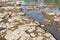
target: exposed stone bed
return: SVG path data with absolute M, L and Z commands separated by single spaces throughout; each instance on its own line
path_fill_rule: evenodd
M 0 7 L 0 13 L 9 12 L 16 13 L 22 11 L 22 8 L 18 7 L 10 6 L 6 6 L 8 7 Z
M 52 23 L 56 23 L 57 28 L 56 28 L 59 34 L 60 32 L 60 13 L 56 13 L 44 11 L 42 13 L 45 19 L 43 20 L 45 25 L 51 24 L 50 25 L 51 27 Z
M 56 13 L 44 11 L 42 13 L 45 19 L 47 19 L 51 21 L 56 21 L 54 22 L 60 23 L 60 13 Z
M 16 12 L 18 13 L 12 12 L 2 12 L 4 13 L 0 13 L 0 40 L 56 40 L 51 34 L 47 32 L 43 29 L 40 27 L 45 25 L 41 25 L 36 21 L 32 19 L 32 18 L 27 16 L 22 12 Z
M 51 5 L 52 6 L 44 6 L 32 5 L 25 5 L 27 6 L 26 9 L 29 10 L 40 10 L 46 8 L 52 9 L 56 9 L 56 7 Z
M 29 6 L 29 5 L 25 8 L 28 10 L 39 10 L 45 8 L 47 7 L 45 6 L 35 6 L 37 5 L 33 6 Z

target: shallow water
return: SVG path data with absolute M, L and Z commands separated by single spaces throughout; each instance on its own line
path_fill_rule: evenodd
M 43 20 L 44 18 L 41 12 L 44 11 L 48 11 L 57 13 L 60 12 L 59 7 L 59 3 L 56 3 L 59 1 L 55 2 L 57 0 L 44 0 L 41 2 L 37 2 L 39 1 L 35 2 L 34 1 L 32 2 L 33 1 L 25 2 L 27 4 L 40 5 L 44 5 L 42 6 L 47 5 L 53 5 L 57 7 L 57 8 L 52 10 L 48 8 L 41 9 L 39 10 L 35 10 L 29 11 L 24 8 L 27 6 L 20 6 L 24 9 L 23 12 L 25 12 L 27 16 L 31 16 L 31 17 L 39 22 L 41 23 L 39 24 L 43 24 Z M 56 23 L 53 22 L 52 26 L 46 26 L 46 28 L 45 29 L 49 32 L 58 40 L 60 40 L 60 34 L 58 33 L 56 27 L 57 29 L 57 27 Z M 57 4 L 58 4 L 58 5 L 57 6 Z
M 27 11 L 26 14 L 27 16 L 31 16 L 31 17 L 39 22 L 41 23 L 39 24 L 43 24 L 43 20 L 44 18 L 42 14 L 41 15 L 41 10 L 34 10 L 36 11 L 32 10 L 34 11 Z M 60 40 L 60 34 L 58 33 L 56 27 L 57 29 L 57 25 L 53 22 L 52 26 L 46 26 L 46 28 L 45 29 L 49 32 L 58 40 Z

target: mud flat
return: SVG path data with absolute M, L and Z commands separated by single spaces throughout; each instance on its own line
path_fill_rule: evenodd
M 44 25 L 40 25 L 40 23 L 34 20 L 30 17 L 25 15 L 25 13 L 21 12 L 20 12 L 16 10 L 17 12 L 16 13 L 12 10 L 14 12 L 9 11 L 5 11 L 0 13 L 0 39 L 3 40 L 57 40 L 52 36 L 54 35 L 52 35 L 48 32 L 47 32 L 43 29 L 44 27 Z M 43 26 L 43 28 L 40 27 Z M 7 7 L 6 6 L 6 8 L 7 8 Z M 16 8 L 16 7 L 15 6 L 15 8 Z M 4 9 L 4 8 L 3 7 L 3 9 Z M 9 9 L 8 8 L 8 10 L 9 10 Z

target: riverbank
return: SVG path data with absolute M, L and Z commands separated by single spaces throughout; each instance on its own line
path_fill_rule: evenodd
M 0 38 L 1 40 L 57 40 L 53 37 L 53 35 L 50 34 L 49 32 L 47 32 L 44 29 L 45 26 L 42 25 L 40 25 L 40 23 L 34 20 L 31 17 L 25 15 L 25 13 L 22 12 L 20 12 L 17 9 L 16 12 L 13 11 L 13 10 L 15 10 L 15 8 L 20 10 L 21 8 L 20 9 L 16 7 L 15 8 L 12 7 L 11 8 L 9 7 L 10 9 L 7 9 L 7 7 L 5 7 L 7 10 L 10 10 L 11 9 L 12 11 L 5 11 L 0 13 Z M 40 27 L 43 26 L 43 28 Z M 3 9 L 5 9 L 3 8 Z M 12 9 L 11 8 L 12 8 Z M 13 10 L 12 9 L 13 9 Z

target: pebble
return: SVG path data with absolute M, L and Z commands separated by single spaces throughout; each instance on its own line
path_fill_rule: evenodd
M 0 18 L 0 23 L 3 19 Z
M 41 25 L 43 27 L 46 25 Z
M 45 33 L 44 36 L 49 37 L 52 35 L 49 33 Z
M 56 18 L 56 19 L 53 20 L 56 21 L 58 21 L 56 22 L 60 21 L 60 19 Z
M 35 37 L 35 34 L 34 33 L 30 33 L 31 37 Z

